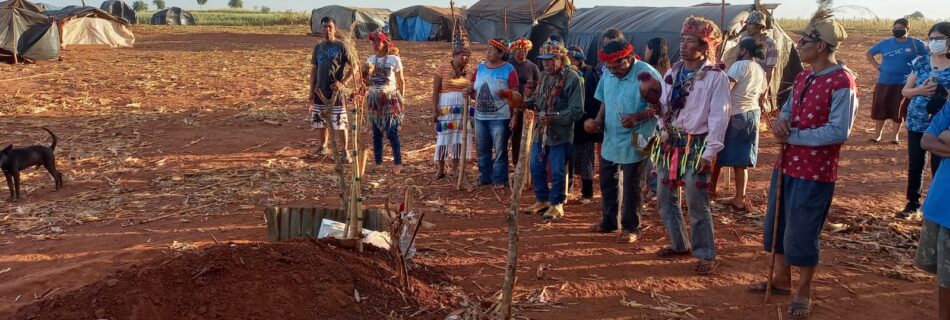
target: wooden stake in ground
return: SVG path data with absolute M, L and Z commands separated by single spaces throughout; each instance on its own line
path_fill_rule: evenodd
M 522 135 L 521 148 L 519 152 L 518 159 L 513 179 L 511 205 L 506 219 L 508 224 L 509 232 L 509 238 L 507 262 L 503 287 L 503 292 L 500 311 L 501 312 L 500 319 L 511 319 L 512 313 L 512 296 L 514 287 L 516 280 L 516 273 L 518 258 L 518 243 L 519 239 L 518 222 L 518 215 L 520 203 L 521 191 L 521 186 L 525 178 L 528 160 L 533 137 L 532 133 L 534 128 L 534 112 L 529 110 L 524 110 L 524 125 L 522 131 Z
M 466 166 L 468 145 L 469 112 L 468 99 L 466 96 L 463 103 L 462 132 L 462 141 L 460 154 L 458 159 L 458 177 L 456 189 L 461 191 L 464 180 Z
M 773 209 L 774 214 L 773 219 L 772 231 L 771 258 L 767 283 L 765 298 L 765 302 L 768 304 L 773 285 L 774 267 L 775 267 L 776 259 L 777 236 L 779 223 L 778 222 L 781 216 L 784 173 L 784 164 L 783 164 L 786 145 L 784 143 L 780 145 L 779 160 L 776 169 L 778 171 L 775 198 Z

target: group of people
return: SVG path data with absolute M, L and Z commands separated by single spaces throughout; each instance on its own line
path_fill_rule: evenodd
M 446 161 L 455 169 L 475 151 L 480 184 L 501 189 L 508 187 L 510 170 L 525 153 L 536 201 L 521 210 L 555 220 L 563 217 L 568 194 L 576 174 L 581 182 L 580 203 L 590 203 L 594 196 L 595 159 L 598 155 L 603 218 L 589 229 L 597 233 L 618 233 L 620 243 L 636 242 L 640 232 L 640 211 L 645 195 L 653 194 L 670 244 L 656 253 L 661 259 L 695 256 L 697 274 L 713 274 L 718 266 L 711 206 L 722 167 L 734 168 L 736 196 L 718 201 L 741 211 L 752 207 L 746 192 L 748 169 L 757 165 L 760 124 L 774 100 L 772 89 L 778 54 L 775 42 L 766 35 L 766 15 L 756 11 L 749 14 L 735 57 L 727 68 L 718 58 L 723 33 L 715 22 L 691 15 L 683 22 L 679 61 L 669 64 L 664 39 L 650 39 L 642 59 L 618 29 L 606 30 L 596 66 L 587 65 L 584 49 L 566 46 L 555 36 L 538 48 L 540 67 L 526 58 L 534 45 L 527 40 L 490 39 L 482 61 L 471 67 L 472 52 L 464 31 L 456 30 L 452 42 L 452 57 L 434 72 L 431 107 L 436 139 L 437 179 L 447 176 Z M 855 74 L 839 63 L 835 55 L 848 35 L 827 7 L 821 7 L 799 35 L 796 51 L 809 68 L 797 75 L 770 128 L 781 149 L 772 176 L 762 240 L 764 250 L 775 255 L 778 267 L 770 280 L 749 284 L 750 291 L 792 295 L 788 315 L 805 318 L 811 311 L 812 280 L 819 261 L 819 236 L 832 204 L 841 149 L 850 136 L 858 104 Z M 894 23 L 894 36 L 868 50 L 868 58 L 882 71 L 874 96 L 874 116 L 902 122 L 906 111 L 909 161 L 908 204 L 899 216 L 910 216 L 923 208 L 924 224 L 917 261 L 922 268 L 939 274 L 941 313 L 950 316 L 950 215 L 950 172 L 937 170 L 940 157 L 950 156 L 950 113 L 943 106 L 950 83 L 950 56 L 947 51 L 950 23 L 937 23 L 928 34 L 928 43 L 908 38 L 909 21 L 901 19 Z M 390 140 L 397 174 L 401 164 L 398 130 L 404 113 L 401 97 L 406 93 L 402 62 L 384 33 L 374 33 L 370 36 L 375 54 L 368 59 L 363 78 L 368 88 L 366 106 L 372 128 L 376 164 L 382 163 L 383 135 Z M 328 100 L 351 79 L 355 60 L 350 47 L 334 38 L 335 22 L 326 17 L 321 21 L 327 38 L 314 48 L 311 98 L 314 126 L 322 136 L 319 153 L 327 153 L 325 111 L 332 109 L 332 129 L 341 130 L 341 143 L 346 144 L 344 99 Z M 928 151 L 935 176 L 925 203 L 921 204 L 921 176 Z M 685 200 L 690 217 L 687 229 L 680 203 Z M 796 287 L 791 280 L 792 267 L 800 269 Z M 529 150 L 520 150 L 521 139 L 530 139 Z M 534 124 L 531 132 L 520 134 L 528 121 Z

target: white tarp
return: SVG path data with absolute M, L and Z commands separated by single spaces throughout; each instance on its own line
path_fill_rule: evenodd
M 135 38 L 131 30 L 126 26 L 117 22 L 99 18 L 89 17 L 83 17 L 66 21 L 63 27 L 62 38 L 62 46 L 73 45 L 108 45 L 111 47 L 132 47 L 134 43 Z

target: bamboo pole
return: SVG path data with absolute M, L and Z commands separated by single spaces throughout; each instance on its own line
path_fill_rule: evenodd
M 534 112 L 529 110 L 524 110 L 524 125 L 522 129 L 523 137 L 521 143 L 521 149 L 518 156 L 519 160 L 516 166 L 512 191 L 511 203 L 506 220 L 507 220 L 509 231 L 509 238 L 507 262 L 503 287 L 503 292 L 500 311 L 501 313 L 501 319 L 511 319 L 512 315 L 512 296 L 515 283 L 518 258 L 518 243 L 519 239 L 518 222 L 518 215 L 522 191 L 520 187 L 514 187 L 523 185 L 533 136 L 532 134 L 534 126 Z
M 315 92 L 316 96 L 323 104 L 327 108 L 322 112 L 322 116 L 325 122 L 325 126 L 330 140 L 332 149 L 331 154 L 335 164 L 335 170 L 338 180 L 339 194 L 341 206 L 345 211 L 348 207 L 349 203 L 346 196 L 347 191 L 345 173 L 342 161 L 338 153 L 337 132 L 333 129 L 332 118 L 332 114 L 333 106 L 339 97 L 339 91 L 334 91 L 329 101 L 318 88 Z M 349 226 L 348 224 L 344 230 L 348 230 Z
M 456 187 L 457 190 L 461 190 L 463 185 L 465 174 L 468 147 L 469 117 L 468 97 L 464 97 L 462 123 L 462 142 L 460 154 L 458 158 L 458 177 Z
M 13 59 L 13 63 L 15 64 L 19 64 L 18 57 L 17 53 L 13 53 L 12 55 Z

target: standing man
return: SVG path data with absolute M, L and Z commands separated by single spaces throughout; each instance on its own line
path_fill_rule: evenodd
M 878 143 L 882 138 L 887 120 L 894 122 L 894 137 L 891 143 L 899 144 L 899 136 L 903 122 L 906 117 L 908 101 L 902 94 L 902 90 L 912 70 L 912 63 L 917 57 L 929 54 L 927 47 L 921 40 L 907 36 L 910 31 L 908 19 L 900 18 L 893 23 L 892 36 L 879 42 L 869 49 L 866 54 L 869 63 L 880 72 L 877 84 L 874 90 L 871 114 L 872 119 L 876 122 L 876 136 L 869 141 Z M 876 55 L 882 55 L 882 60 L 878 62 Z
M 569 65 L 566 48 L 560 42 L 548 41 L 542 47 L 538 58 L 542 61 L 545 72 L 538 89 L 533 96 L 526 99 L 525 107 L 536 111 L 535 118 L 537 124 L 533 131 L 530 159 L 530 167 L 537 202 L 525 210 L 531 213 L 547 209 L 542 216 L 548 220 L 560 219 L 564 214 L 563 204 L 566 197 L 566 165 L 571 152 L 574 135 L 574 123 L 583 115 L 584 91 L 580 77 Z M 547 178 L 548 168 L 551 170 L 552 184 L 548 186 Z
M 778 60 L 778 50 L 775 41 L 765 31 L 767 27 L 765 14 L 758 10 L 749 11 L 749 15 L 746 21 L 746 31 L 747 37 L 752 38 L 757 40 L 765 45 L 765 57 L 762 59 L 756 59 L 756 61 L 764 70 L 766 74 L 766 82 L 771 86 L 773 76 Z M 770 102 L 770 97 L 768 97 Z
M 541 76 L 538 66 L 527 59 L 528 53 L 532 48 L 533 44 L 529 39 L 521 38 L 511 43 L 510 48 L 512 57 L 509 62 L 515 69 L 517 73 L 519 85 L 518 90 L 524 97 L 530 97 L 535 89 L 536 83 L 540 80 Z M 523 115 L 521 109 L 513 109 L 510 124 L 511 133 L 510 142 L 511 165 L 515 167 L 519 158 L 521 143 L 523 123 Z
M 518 92 L 519 84 L 517 74 L 514 67 L 507 62 L 509 47 L 504 39 L 493 39 L 488 41 L 488 47 L 485 53 L 485 61 L 478 65 L 471 78 L 472 88 L 476 102 L 476 110 L 475 114 L 477 154 L 481 185 L 492 185 L 496 189 L 503 189 L 509 183 L 508 170 L 508 152 L 509 124 L 511 116 L 511 102 L 521 103 L 521 96 Z
M 924 219 L 915 261 L 918 267 L 928 272 L 936 275 L 938 286 L 938 298 L 939 314 L 938 319 L 950 319 L 950 260 L 948 260 L 946 248 L 950 247 L 950 228 L 950 173 L 950 129 L 950 109 L 945 105 L 941 111 L 935 115 L 927 131 L 922 138 L 921 144 L 924 149 L 942 158 L 940 167 L 934 176 L 926 199 L 923 206 Z
M 640 142 L 648 140 L 654 135 L 656 124 L 655 113 L 641 94 L 642 74 L 657 82 L 661 75 L 648 64 L 637 59 L 632 44 L 624 40 L 614 40 L 607 43 L 600 52 L 599 57 L 608 72 L 601 77 L 595 93 L 595 98 L 601 102 L 599 111 L 596 118 L 585 121 L 585 130 L 590 133 L 604 132 L 600 166 L 600 184 L 603 203 L 603 216 L 602 221 L 590 227 L 590 231 L 598 233 L 610 233 L 618 229 L 617 222 L 617 213 L 621 210 L 619 198 L 622 194 L 621 232 L 617 240 L 621 243 L 631 243 L 638 239 L 640 231 L 640 218 L 638 210 L 641 206 L 640 190 L 647 152 L 643 151 Z
M 775 249 L 775 273 L 771 281 L 774 293 L 792 294 L 788 315 L 795 317 L 807 317 L 811 311 L 812 280 L 819 262 L 819 236 L 832 203 L 841 147 L 849 137 L 858 103 L 856 84 L 852 75 L 836 62 L 835 53 L 847 36 L 843 27 L 834 20 L 831 8 L 823 4 L 804 30 L 795 33 L 801 35 L 797 49 L 802 61 L 812 66 L 796 76 L 791 94 L 773 125 L 773 134 L 783 148 L 773 173 L 769 197 L 769 207 L 764 224 L 764 247 L 767 252 Z M 799 268 L 798 287 L 793 291 L 791 285 L 791 265 Z M 750 285 L 752 291 L 765 291 L 769 283 L 764 281 Z M 777 191 L 781 189 L 780 208 L 775 208 Z M 773 245 L 773 227 L 777 232 Z M 782 175 L 782 185 L 778 185 L 779 175 Z M 774 223 L 777 214 L 779 223 Z
M 690 16 L 684 21 L 681 36 L 681 60 L 673 65 L 665 76 L 663 82 L 659 148 L 655 160 L 660 185 L 657 189 L 659 212 L 672 244 L 656 252 L 660 258 L 666 259 L 691 254 L 699 260 L 694 272 L 701 274 L 709 274 L 715 271 L 719 264 L 716 258 L 714 231 L 708 191 L 709 177 L 715 157 L 724 147 L 723 141 L 729 120 L 728 111 L 731 107 L 729 78 L 724 70 L 715 62 L 717 49 L 722 37 L 721 31 L 715 23 L 702 17 Z M 679 187 L 684 188 L 691 226 L 688 234 L 681 210 Z
M 327 119 L 323 119 L 321 115 L 328 107 L 319 96 L 322 95 L 324 99 L 331 99 L 334 92 L 343 90 L 345 85 L 352 77 L 355 67 L 353 54 L 345 42 L 337 38 L 335 20 L 331 17 L 322 17 L 321 22 L 325 41 L 319 43 L 314 47 L 310 77 L 310 91 L 309 100 L 311 107 L 312 120 L 311 125 L 316 131 L 321 145 L 313 154 L 323 156 L 329 154 L 327 125 Z M 337 130 L 338 145 L 342 149 L 334 151 L 341 153 L 343 161 L 347 163 L 351 161 L 346 151 L 348 142 L 347 125 L 347 117 L 345 109 L 344 96 L 340 91 L 336 101 L 330 101 L 332 108 L 331 130 Z

